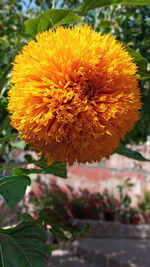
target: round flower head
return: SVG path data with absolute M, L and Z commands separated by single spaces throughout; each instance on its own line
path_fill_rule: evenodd
M 8 108 L 11 114 L 11 123 L 19 132 L 22 138 L 36 150 L 46 157 L 49 163 L 56 161 L 66 161 L 72 164 L 76 161 L 80 163 L 91 162 L 97 161 L 111 154 L 118 145 L 120 141 L 126 133 L 131 130 L 138 119 L 138 111 L 141 107 L 140 100 L 140 96 L 136 72 L 137 70 L 136 66 L 129 54 L 117 40 L 111 35 L 102 35 L 92 30 L 88 25 L 71 28 L 58 27 L 56 30 L 52 30 L 36 35 L 36 41 L 31 41 L 23 48 L 22 53 L 16 56 L 13 66 L 12 84 L 9 93 L 9 103 Z

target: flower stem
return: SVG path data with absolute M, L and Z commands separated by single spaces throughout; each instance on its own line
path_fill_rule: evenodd
M 35 164 L 35 166 L 37 162 L 38 161 L 34 160 L 31 162 L 26 162 L 28 161 L 20 162 L 16 163 L 18 162 L 16 162 L 4 165 L 5 164 L 0 164 L 0 172 L 5 171 L 3 170 L 7 171 L 11 169 L 20 167 L 30 164 Z

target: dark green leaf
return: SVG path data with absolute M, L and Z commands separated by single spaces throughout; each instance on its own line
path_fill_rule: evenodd
M 47 239 L 46 234 L 41 228 L 34 223 L 32 222 L 24 222 L 15 227 L 16 228 L 6 229 L 0 230 L 0 264 L 2 267 L 6 266 L 7 267 L 45 267 L 46 265 L 47 257 L 49 253 L 50 255 L 50 251 L 46 243 Z
M 63 178 L 67 178 L 67 174 L 66 163 L 57 162 L 52 164 L 49 166 L 48 166 L 43 162 L 39 160 L 39 161 L 33 163 L 42 169 L 33 169 L 35 168 L 30 169 L 18 168 L 13 169 L 13 174 L 16 175 L 20 175 L 25 174 L 27 175 L 35 173 L 46 174 L 52 174 Z
M 106 6 L 122 4 L 123 5 L 148 5 L 150 4 L 150 0 L 84 0 L 80 10 L 81 15 L 82 14 L 84 14 L 90 10 L 101 7 Z
M 1 124 L 0 127 L 0 134 L 1 134 L 3 130 L 7 127 L 10 121 L 9 117 L 7 115 Z
M 6 176 L 0 179 L 0 193 L 4 198 L 9 207 L 12 208 L 19 202 L 24 195 L 26 190 L 26 187 L 30 185 L 31 182 L 29 177 L 25 175 L 21 175 L 19 176 Z
M 134 50 L 128 46 L 124 45 L 126 50 L 128 51 L 131 56 L 134 60 L 136 64 L 138 67 L 138 72 L 140 73 L 142 80 L 143 78 L 147 79 L 150 78 L 150 71 L 146 70 L 148 69 L 148 64 L 149 64 L 147 60 L 138 52 Z
M 19 215 L 19 220 L 25 222 L 34 222 L 34 220 L 32 216 L 30 214 L 26 213 L 23 213 Z
M 26 154 L 24 157 L 27 162 L 31 163 L 35 160 L 34 159 L 30 154 Z
M 139 152 L 135 151 L 132 150 L 128 148 L 121 144 L 120 145 L 115 151 L 117 153 L 123 156 L 127 156 L 126 157 L 134 159 L 140 161 L 150 161 L 149 159 L 147 159 L 140 154 Z
M 126 195 L 125 195 L 122 201 L 124 205 L 126 208 L 130 205 L 132 201 L 130 196 Z
M 58 26 L 63 25 L 69 24 L 73 24 L 77 23 L 81 21 L 81 17 L 75 14 L 73 10 L 53 9 L 55 10 L 46 10 L 43 14 L 38 17 L 34 19 L 30 19 L 26 21 L 25 22 L 25 32 L 33 37 L 38 33 L 40 32 L 40 33 L 47 30 L 51 28 L 53 29 Z
M 7 81 L 7 76 L 11 68 L 11 65 L 8 65 L 4 71 L 0 76 L 0 92 L 1 92 L 4 86 Z

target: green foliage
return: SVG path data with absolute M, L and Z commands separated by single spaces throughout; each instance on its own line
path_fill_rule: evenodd
M 26 191 L 26 187 L 30 185 L 31 182 L 29 177 L 25 175 L 22 175 L 18 176 L 6 176 L 0 179 L 0 193 L 4 198 L 9 207 L 12 208 L 21 200 L 24 195 L 25 191 Z
M 48 188 L 46 187 L 43 193 L 43 195 L 33 200 L 33 197 L 31 193 L 31 201 L 34 207 L 34 211 L 38 218 L 37 223 L 46 229 L 50 226 L 51 226 L 50 231 L 52 235 L 53 241 L 54 243 L 58 243 L 62 241 L 64 242 L 67 241 L 72 241 L 82 236 L 84 236 L 88 229 L 87 227 L 86 227 L 82 229 L 78 229 L 76 226 L 72 226 L 69 222 L 70 214 L 69 216 L 68 205 L 68 200 L 69 202 L 68 196 L 60 191 L 56 192 L 48 191 Z
M 1 60 L 0 65 L 0 75 L 4 70 L 5 68 L 9 68 L 8 63 L 9 62 L 11 62 L 13 58 L 20 48 L 26 42 L 24 36 L 23 29 L 22 24 L 23 26 L 23 21 L 27 18 L 27 14 L 24 14 L 22 6 L 22 0 L 15 0 L 9 1 L 1 0 L 0 3 L 0 56 Z
M 25 159 L 27 160 L 20 162 L 13 162 L 9 164 L 0 163 L 0 170 L 1 172 L 5 170 L 12 170 L 14 176 L 15 175 L 28 175 L 34 173 L 48 174 L 52 174 L 58 176 L 62 178 L 67 178 L 67 170 L 66 163 L 58 162 L 52 163 L 51 165 L 47 165 L 47 162 L 43 157 L 38 160 L 34 159 L 31 155 L 25 155 Z M 27 165 L 29 164 L 33 164 L 38 167 L 29 169 L 19 167 Z
M 145 189 L 143 192 L 143 198 L 139 200 L 139 206 L 140 210 L 149 214 L 150 214 L 150 191 L 149 191 Z
M 13 228 L 7 229 L 1 229 L 0 232 L 0 264 L 2 267 L 6 266 L 17 267 L 45 267 L 45 266 L 47 259 L 48 254 L 50 254 L 50 250 L 46 244 L 47 238 L 45 233 L 39 226 L 32 222 L 24 222 Z
M 102 196 L 102 202 L 103 210 L 106 212 L 115 212 L 117 210 L 118 206 L 118 201 L 114 195 L 110 192 L 107 190 L 105 190 Z
M 10 120 L 8 116 L 7 115 L 0 126 L 0 135 L 2 133 L 3 129 L 5 129 L 8 125 L 10 122 Z
M 120 4 L 125 5 L 148 5 L 150 4 L 150 0 L 86 0 L 82 1 L 84 2 L 82 6 L 81 7 L 81 11 L 80 9 L 81 14 L 84 14 L 90 10 L 105 6 L 116 5 Z
M 140 161 L 150 161 L 150 159 L 147 159 L 140 154 L 139 152 L 135 151 L 132 150 L 126 147 L 122 144 L 120 144 L 120 146 L 114 151 L 121 155 L 130 158 Z
M 117 198 L 111 191 L 105 190 L 103 194 L 98 194 L 99 211 L 104 213 L 105 216 L 103 217 L 107 220 L 112 221 L 114 220 L 114 215 L 111 219 L 111 216 L 110 218 L 106 216 L 107 214 L 105 213 L 114 213 L 117 215 L 117 219 L 124 223 L 135 223 L 131 220 L 136 218 L 135 217 L 139 215 L 140 212 L 138 208 L 134 208 L 130 205 L 132 205 L 132 199 L 130 195 L 129 194 L 130 190 L 134 185 L 135 184 L 131 183 L 130 178 L 127 178 L 120 184 L 116 187 L 118 190 L 118 192 L 119 194 Z M 138 222 L 139 224 L 140 220 L 138 217 Z
M 149 64 L 147 60 L 138 52 L 134 50 L 128 46 L 125 46 L 126 51 L 127 50 L 134 60 L 138 68 L 138 71 L 140 75 L 141 80 L 142 79 L 150 79 L 150 71 L 148 71 L 148 64 Z
M 26 175 L 35 173 L 44 174 L 52 174 L 58 176 L 62 178 L 67 178 L 67 174 L 66 163 L 56 162 L 52 164 L 49 166 L 47 166 L 46 161 L 42 160 L 34 161 L 34 164 L 41 168 L 40 169 L 32 168 L 33 169 L 16 168 L 13 169 L 13 174 L 16 175 L 26 174 Z
M 129 197 L 128 192 L 134 185 L 134 184 L 130 182 L 130 178 L 128 178 L 124 180 L 122 184 L 117 186 L 117 188 L 119 192 L 119 209 L 126 208 L 124 209 L 128 209 L 132 201 L 130 195 Z
M 40 16 L 33 19 L 28 19 L 30 20 L 25 21 L 25 32 L 33 37 L 38 33 L 40 33 L 49 29 L 53 29 L 58 26 L 62 25 L 73 24 L 77 23 L 81 21 L 81 17 L 75 14 L 73 10 L 66 10 L 56 9 L 54 10 L 48 10 L 43 13 L 45 14 L 40 15 Z
M 11 68 L 11 67 L 9 64 L 5 69 L 0 76 L 0 82 L 1 80 L 0 87 L 0 92 L 1 92 L 3 88 L 7 81 L 7 76 Z

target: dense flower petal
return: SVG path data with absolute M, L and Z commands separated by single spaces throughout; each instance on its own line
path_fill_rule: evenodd
M 71 164 L 76 161 L 84 163 L 97 161 L 111 154 L 125 134 L 132 129 L 139 116 L 138 110 L 141 108 L 140 98 L 140 94 L 138 86 L 138 78 L 136 65 L 120 43 L 111 35 L 102 35 L 92 30 L 88 25 L 71 28 L 67 28 L 59 27 L 55 30 L 50 30 L 36 36 L 36 41 L 30 41 L 23 49 L 22 53 L 16 56 L 13 66 L 12 84 L 9 94 L 9 103 L 8 108 L 11 114 L 11 123 L 19 132 L 22 138 L 36 150 L 42 154 L 47 158 L 49 163 L 56 161 L 66 161 Z

